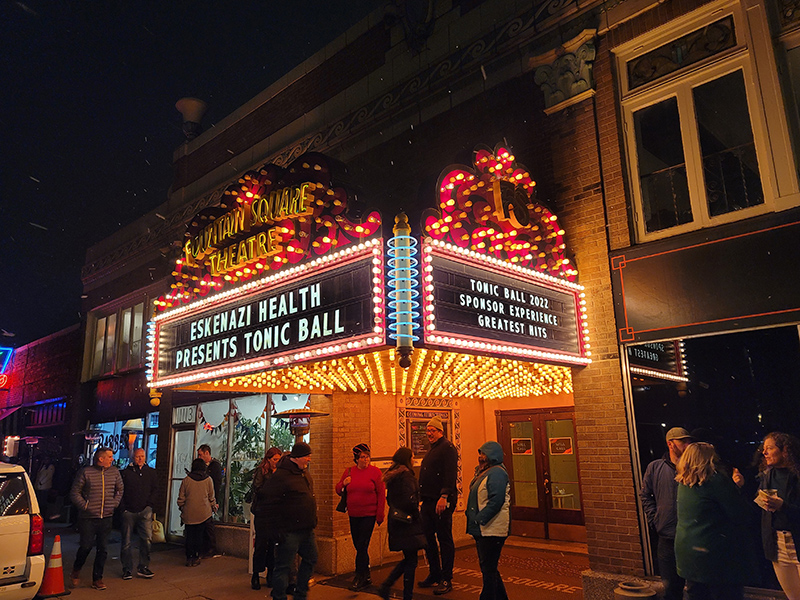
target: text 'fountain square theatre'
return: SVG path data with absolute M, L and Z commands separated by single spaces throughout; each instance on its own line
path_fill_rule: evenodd
M 459 510 L 478 448 L 486 439 L 497 439 L 504 447 L 513 484 L 513 527 L 516 534 L 578 541 L 586 539 L 573 419 L 572 374 L 592 363 L 584 295 L 557 215 L 535 200 L 535 181 L 507 148 L 477 148 L 472 165 L 446 166 L 437 183 L 438 204 L 406 215 L 399 206 L 394 213 L 376 211 L 344 181 L 345 167 L 320 154 L 306 153 L 284 168 L 270 164 L 248 173 L 226 189 L 218 204 L 199 211 L 188 226 L 171 291 L 156 302 L 158 309 L 149 326 L 149 384 L 155 403 L 162 393 L 171 393 L 172 409 L 170 533 L 179 533 L 181 523 L 174 503 L 179 483 L 198 444 L 207 443 L 228 465 L 224 510 L 249 520 L 244 476 L 262 456 L 238 449 L 232 425 L 251 428 L 256 436 L 304 435 L 314 449 L 313 467 L 320 515 L 321 567 L 341 572 L 353 547 L 348 537 L 336 534 L 333 488 L 355 443 L 366 441 L 372 446 L 373 462 L 383 467 L 399 445 L 411 447 L 418 462 L 426 451 L 425 424 L 438 415 L 461 457 Z M 272 415 L 286 411 L 293 428 Z

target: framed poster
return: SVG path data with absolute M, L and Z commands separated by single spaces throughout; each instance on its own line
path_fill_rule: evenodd
M 555 438 L 549 438 L 549 448 L 551 456 L 566 455 L 573 455 L 573 446 L 571 437 L 557 437 Z
M 406 413 L 406 427 L 408 444 L 413 453 L 415 459 L 422 458 L 426 454 L 430 447 L 426 432 L 427 424 L 433 416 L 437 416 L 441 419 L 443 424 L 445 437 L 452 440 L 452 435 L 450 423 L 451 419 L 450 411 L 432 410 L 413 410 L 409 409 Z
M 533 455 L 533 443 L 531 438 L 511 438 L 511 442 L 512 452 L 513 455 Z

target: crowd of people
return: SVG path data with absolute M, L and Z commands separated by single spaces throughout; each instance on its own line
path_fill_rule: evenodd
M 371 450 L 368 444 L 360 443 L 353 447 L 353 465 L 346 467 L 334 489 L 343 499 L 341 506 L 347 512 L 355 555 L 355 571 L 351 589 L 358 592 L 371 585 L 369 546 L 375 528 L 387 522 L 389 550 L 402 553 L 402 559 L 377 587 L 378 595 L 386 600 L 394 583 L 402 578 L 404 600 L 411 600 L 415 586 L 432 589 L 435 595 L 444 595 L 451 591 L 454 556 L 452 517 L 457 498 L 458 451 L 445 436 L 443 422 L 435 416 L 427 424 L 425 433 L 431 446 L 420 463 L 418 481 L 414 468 L 412 450 L 403 446 L 394 453 L 391 465 L 385 473 L 371 464 Z M 285 600 L 288 593 L 293 593 L 295 600 L 305 600 L 317 555 L 314 533 L 317 521 L 313 483 L 307 468 L 311 460 L 311 447 L 299 441 L 286 455 L 276 448 L 270 448 L 254 472 L 251 494 L 255 534 L 255 545 L 251 588 L 261 589 L 261 573 L 266 569 L 266 583 L 274 600 Z M 497 442 L 488 442 L 481 447 L 467 502 L 467 532 L 474 537 L 484 583 L 480 600 L 508 600 L 498 568 L 500 554 L 510 528 L 510 482 L 503 463 L 503 450 Z M 425 549 L 429 570 L 425 578 L 416 583 L 419 550 Z
M 667 453 L 646 467 L 640 497 L 648 522 L 657 534 L 657 561 L 666 599 L 741 600 L 744 586 L 754 580 L 758 559 L 749 552 L 748 529 L 755 511 L 760 513 L 762 550 L 788 600 L 800 600 L 800 565 L 795 544 L 800 535 L 800 440 L 778 431 L 766 435 L 758 454 L 757 486 L 750 488 L 740 470 L 722 461 L 714 445 L 679 426 L 666 433 Z M 374 529 L 387 521 L 389 550 L 402 553 L 402 558 L 376 590 L 386 600 L 394 583 L 403 577 L 403 600 L 412 600 L 415 585 L 441 596 L 451 591 L 454 556 L 452 518 L 457 498 L 458 451 L 445 436 L 442 421 L 435 416 L 425 426 L 430 447 L 421 461 L 417 480 L 410 448 L 401 447 L 393 454 L 391 467 L 384 473 L 371 464 L 371 449 L 365 442 L 353 447 L 353 465 L 346 467 L 335 489 L 348 516 L 355 557 L 355 571 L 351 589 L 358 591 L 371 585 L 369 546 Z M 296 442 L 289 453 L 271 447 L 253 473 L 250 498 L 255 532 L 252 589 L 260 589 L 262 571 L 274 600 L 306 600 L 317 553 L 315 535 L 317 508 L 309 467 L 312 451 L 308 443 Z M 113 465 L 113 450 L 101 446 L 95 453 L 92 464 L 78 472 L 69 497 L 79 512 L 78 525 L 80 540 L 71 575 L 72 586 L 79 586 L 82 568 L 93 548 L 92 587 L 101 590 L 113 513 L 120 506 L 122 579 L 155 576 L 149 567 L 157 481 L 155 470 L 146 464 L 144 449 L 135 449 L 132 463 L 121 472 Z M 510 528 L 510 483 L 501 445 L 491 440 L 481 446 L 466 502 L 467 533 L 474 538 L 483 584 L 480 600 L 508 600 L 497 565 Z M 184 527 L 187 566 L 198 566 L 201 558 L 216 555 L 214 525 L 223 472 L 207 446 L 202 445 L 179 489 L 177 501 Z M 415 582 L 419 550 L 426 552 L 428 576 Z M 133 555 L 138 547 L 138 560 L 134 571 Z M 39 489 L 48 489 L 43 475 Z
M 666 439 L 668 449 L 664 457 L 649 464 L 644 474 L 641 495 L 642 504 L 649 523 L 658 535 L 657 554 L 659 571 L 667 600 L 684 598 L 684 590 L 689 600 L 735 600 L 743 598 L 744 586 L 755 579 L 758 560 L 750 551 L 748 528 L 755 510 L 760 512 L 762 546 L 765 558 L 771 562 L 778 582 L 789 600 L 800 600 L 800 566 L 794 540 L 800 536 L 800 441 L 787 433 L 773 432 L 765 436 L 758 456 L 757 491 L 755 497 L 748 491 L 747 480 L 738 469 L 721 460 L 714 445 L 680 427 L 674 427 L 667 432 Z
M 388 599 L 392 585 L 402 577 L 404 600 L 412 600 L 419 551 L 425 549 L 429 570 L 427 576 L 415 584 L 441 596 L 451 591 L 454 557 L 452 518 L 457 499 L 458 451 L 445 436 L 443 422 L 435 416 L 425 426 L 430 447 L 421 462 L 417 480 L 411 449 L 402 446 L 393 454 L 391 467 L 384 473 L 371 464 L 371 449 L 365 442 L 353 447 L 353 465 L 346 468 L 335 488 L 348 515 L 355 556 L 355 572 L 351 589 L 358 591 L 371 585 L 369 547 L 374 529 L 387 521 L 389 550 L 402 553 L 402 558 L 376 590 L 382 598 Z M 285 600 L 290 593 L 297 600 L 306 600 L 317 553 L 315 534 L 317 511 L 312 479 L 308 469 L 313 449 L 300 440 L 286 454 L 273 446 L 254 470 L 249 497 L 255 533 L 251 588 L 261 589 L 261 573 L 266 572 L 266 583 L 274 600 Z M 155 576 L 149 567 L 153 517 L 157 493 L 156 471 L 146 464 L 144 449 L 135 449 L 132 463 L 122 471 L 113 466 L 113 450 L 101 446 L 94 454 L 92 465 L 81 470 L 71 487 L 70 498 L 79 511 L 80 544 L 70 576 L 73 587 L 80 586 L 82 568 L 93 548 L 92 588 L 106 590 L 103 578 L 107 552 L 107 540 L 115 510 L 121 508 L 122 528 L 121 558 L 123 579 Z M 474 537 L 484 585 L 480 600 L 508 600 L 498 569 L 500 554 L 510 529 L 510 485 L 499 443 L 491 441 L 481 446 L 467 501 L 467 532 Z M 187 567 L 198 566 L 202 558 L 215 555 L 214 514 L 217 510 L 223 471 L 206 444 L 202 446 L 180 486 L 177 501 L 184 527 Z M 138 548 L 138 561 L 134 572 L 134 551 Z

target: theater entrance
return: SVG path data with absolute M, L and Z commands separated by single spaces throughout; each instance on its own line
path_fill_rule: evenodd
M 561 407 L 555 409 L 496 411 L 498 437 L 505 454 L 505 463 L 511 479 L 511 495 L 512 535 L 586 542 L 575 437 L 574 411 Z

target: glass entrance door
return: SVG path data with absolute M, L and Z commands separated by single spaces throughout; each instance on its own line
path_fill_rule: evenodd
M 498 413 L 498 436 L 506 457 L 505 462 L 511 478 L 511 493 L 512 533 L 548 538 L 558 529 L 557 538 L 574 538 L 561 525 L 584 525 L 573 420 L 573 413 L 560 409 L 540 411 L 502 411 Z

